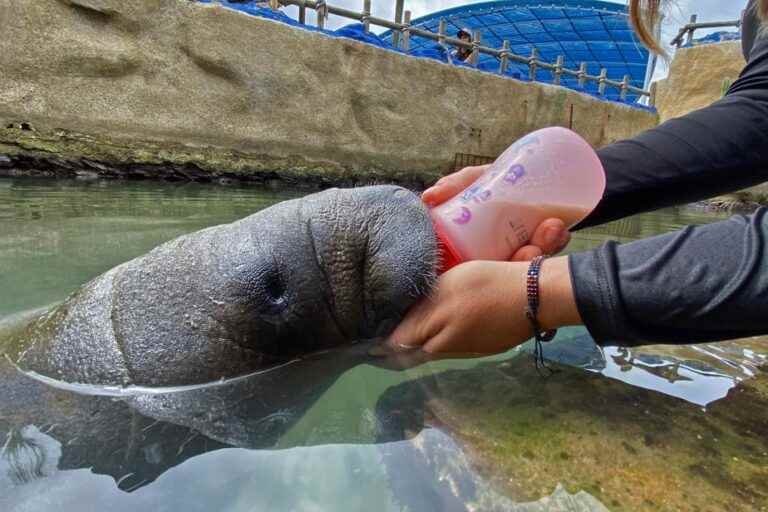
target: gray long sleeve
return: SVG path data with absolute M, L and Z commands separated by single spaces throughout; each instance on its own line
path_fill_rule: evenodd
M 765 209 L 750 217 L 740 217 L 707 226 L 688 228 L 679 232 L 623 245 L 610 243 L 594 251 L 569 256 L 577 305 L 587 328 L 600 344 L 686 343 L 710 341 L 768 333 L 768 264 L 767 257 L 768 222 Z M 607 175 L 607 190 L 601 205 L 580 227 L 597 224 L 636 213 L 705 198 L 768 180 L 768 39 L 762 37 L 752 45 L 749 62 L 725 98 L 708 107 L 650 130 L 631 140 L 617 143 L 598 151 Z M 757 27 L 753 0 L 744 27 Z
M 570 260 L 572 280 L 580 313 L 592 336 L 601 344 L 639 345 L 649 343 L 684 343 L 713 341 L 762 334 L 768 331 L 768 209 L 761 209 L 751 217 L 737 216 L 725 221 L 703 226 L 685 228 L 681 231 L 622 245 L 609 243 L 594 251 L 572 255 Z

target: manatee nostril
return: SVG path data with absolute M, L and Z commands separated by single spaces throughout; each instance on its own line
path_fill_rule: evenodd
M 396 199 L 404 199 L 408 197 L 411 193 L 407 190 L 400 188 L 396 189 L 393 194 Z

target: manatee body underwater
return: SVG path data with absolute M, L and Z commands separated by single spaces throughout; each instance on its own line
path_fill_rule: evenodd
M 57 307 L 36 318 L 22 330 L 15 344 L 19 346 L 18 367 L 64 382 L 120 386 L 169 386 L 197 384 L 243 375 L 305 355 L 389 333 L 411 305 L 428 290 L 434 280 L 439 256 L 437 242 L 428 212 L 414 192 L 395 186 L 373 186 L 349 189 L 333 189 L 278 204 L 230 224 L 213 227 L 172 240 L 91 280 Z
M 119 489 L 130 492 L 151 483 L 168 470 L 204 453 L 227 448 L 272 449 L 306 412 L 343 373 L 356 365 L 371 362 L 368 351 L 376 342 L 372 340 L 307 356 L 296 362 L 243 378 L 183 388 L 133 388 L 131 393 L 103 393 L 107 388 L 93 388 L 101 392 L 89 394 L 87 388 L 76 392 L 59 385 L 49 385 L 18 371 L 5 358 L 0 358 L 0 437 L 6 444 L 0 451 L 0 510 L 14 510 L 13 503 L 18 496 L 3 478 L 4 469 L 29 467 L 29 471 L 15 471 L 21 475 L 29 472 L 30 478 L 21 478 L 22 482 L 33 480 L 35 465 L 13 454 L 45 449 L 39 434 L 30 437 L 30 428 L 53 438 L 60 446 L 60 457 L 56 466 L 59 471 L 86 469 L 95 474 L 111 476 Z M 302 438 L 301 445 L 320 445 L 336 441 L 334 428 L 327 432 L 320 428 L 310 441 Z M 292 444 L 283 442 L 281 448 L 292 448 Z M 389 414 L 382 409 L 376 413 Z

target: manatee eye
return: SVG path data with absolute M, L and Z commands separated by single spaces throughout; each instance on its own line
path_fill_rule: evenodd
M 286 287 L 278 270 L 269 270 L 263 277 L 262 285 L 266 296 L 265 298 L 268 303 L 274 306 L 279 306 L 283 305 L 286 299 L 285 297 Z

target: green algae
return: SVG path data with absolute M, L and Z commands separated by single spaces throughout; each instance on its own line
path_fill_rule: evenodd
M 96 136 L 65 130 L 39 131 L 26 124 L 0 127 L 0 154 L 22 161 L 26 171 L 32 174 L 43 174 L 47 171 L 57 174 L 91 173 L 106 177 L 135 177 L 200 181 L 209 181 L 223 178 L 246 181 L 275 181 L 315 187 L 352 183 L 374 183 L 384 181 L 424 186 L 441 176 L 440 172 L 413 173 L 370 167 L 363 170 L 328 161 L 315 161 L 296 155 L 281 158 L 221 147 L 189 145 L 157 140 L 119 140 L 102 135 Z
M 468 453 L 476 468 L 515 501 L 532 501 L 548 494 L 560 483 L 571 493 L 585 490 L 614 511 L 672 510 L 679 511 L 712 510 L 751 511 L 768 510 L 768 374 L 764 372 L 732 389 L 727 397 L 704 409 L 697 405 L 564 366 L 548 378 L 539 377 L 528 358 L 517 358 L 507 362 L 485 364 L 474 370 L 446 372 L 432 379 L 401 386 L 387 398 L 402 403 L 401 409 L 413 411 L 406 423 L 411 430 L 430 425 L 449 431 Z

